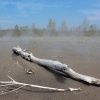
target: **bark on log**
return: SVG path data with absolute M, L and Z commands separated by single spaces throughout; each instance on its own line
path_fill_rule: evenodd
M 38 64 L 49 68 L 53 69 L 57 71 L 59 71 L 63 73 L 76 80 L 79 80 L 89 83 L 89 84 L 98 85 L 100 86 L 100 79 L 99 79 L 92 77 L 80 74 L 71 69 L 68 65 L 64 64 L 62 64 L 62 63 L 58 61 L 54 61 L 45 59 L 41 59 L 36 57 L 31 54 L 33 53 L 27 53 L 27 52 L 23 50 L 18 46 L 19 47 L 13 47 L 12 51 L 16 54 L 20 55 L 21 57 L 26 59 L 27 60 Z

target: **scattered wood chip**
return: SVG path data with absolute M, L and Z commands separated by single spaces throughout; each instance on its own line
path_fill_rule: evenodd
M 80 91 L 82 89 L 78 88 L 70 88 L 69 86 L 68 90 L 72 92 L 73 91 Z
M 30 69 L 26 71 L 26 74 L 33 74 L 34 73 L 35 75 L 35 72 L 31 69 Z

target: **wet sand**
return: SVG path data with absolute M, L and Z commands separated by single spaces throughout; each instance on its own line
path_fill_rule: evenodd
M 71 87 L 75 88 L 80 87 L 82 91 L 76 91 L 72 92 L 68 91 L 64 92 L 54 92 L 47 90 L 40 89 L 28 87 L 24 87 L 23 89 L 17 90 L 17 92 L 14 92 L 3 95 L 0 96 L 0 100 L 100 100 L 100 87 L 95 86 L 86 84 L 87 83 L 77 81 L 70 78 L 62 75 L 50 69 L 45 68 L 36 64 L 26 61 L 20 57 L 18 56 L 12 55 L 12 47 L 16 46 L 18 45 L 24 49 L 27 49 L 27 52 L 32 52 L 34 56 L 41 58 L 59 61 L 68 65 L 74 70 L 79 73 L 86 75 L 92 76 L 96 78 L 100 78 L 100 51 L 99 53 L 100 47 L 100 38 L 96 37 L 98 38 L 71 37 L 63 38 L 45 37 L 43 38 L 0 38 L 0 80 L 5 81 L 9 81 L 10 79 L 6 76 L 8 75 L 10 76 L 17 81 L 32 84 L 34 84 L 46 86 L 58 88 L 66 88 Z M 26 70 L 24 69 L 30 69 L 34 70 L 35 74 L 26 74 Z M 0 88 L 0 92 L 4 91 L 7 89 L 5 88 Z M 16 63 L 17 61 L 22 66 L 17 65 Z M 16 87 L 11 87 L 14 88 Z

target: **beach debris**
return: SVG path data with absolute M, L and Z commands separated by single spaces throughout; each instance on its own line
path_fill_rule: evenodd
M 26 69 L 26 74 L 35 74 L 35 72 L 31 69 L 27 70 Z
M 62 62 L 56 61 L 45 59 L 41 59 L 34 56 L 33 55 L 32 53 L 28 53 L 23 51 L 21 47 L 17 46 L 19 47 L 13 47 L 12 51 L 16 54 L 16 51 L 18 55 L 19 54 L 22 58 L 24 54 L 25 57 L 29 57 L 31 62 L 35 63 L 41 66 L 45 66 L 46 67 L 54 70 L 57 71 L 61 72 L 72 78 L 76 80 L 80 80 L 92 85 L 99 85 L 100 87 L 100 79 L 95 78 L 93 77 L 80 74 L 71 69 L 72 68 L 65 64 L 60 63 Z
M 14 80 L 14 79 L 9 76 L 8 77 L 13 81 L 0 81 L 0 85 L 1 87 L 8 86 L 16 85 L 20 85 L 20 87 L 13 89 L 12 88 L 8 89 L 6 90 L 8 91 L 3 92 L 5 91 L 1 92 L 0 96 L 1 95 L 6 94 L 10 92 L 13 92 L 26 86 L 28 86 L 42 89 L 50 90 L 58 92 L 61 92 L 70 91 L 68 90 L 73 91 L 72 89 L 74 88 L 63 89 L 55 88 L 42 86 L 30 84 L 18 82 Z M 75 88 L 74 90 L 79 91 L 79 90 Z
M 68 90 L 71 91 L 80 91 L 81 90 L 79 86 L 79 88 L 70 88 L 69 86 Z

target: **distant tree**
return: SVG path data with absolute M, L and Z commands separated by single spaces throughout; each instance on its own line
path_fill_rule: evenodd
M 47 29 L 53 34 L 51 35 L 56 35 L 56 21 L 51 19 L 50 17 L 49 19 L 49 23 L 47 25 Z
M 66 21 L 63 20 L 61 23 L 60 30 L 60 32 L 61 30 L 60 35 L 66 35 L 67 34 L 67 30 Z
M 33 23 L 31 27 L 33 31 L 36 27 L 34 23 Z
M 34 35 L 35 33 L 35 36 L 41 36 L 39 37 L 43 36 L 43 30 L 37 27 L 35 27 L 37 26 L 33 23 L 31 27 L 31 28 L 33 32 Z
M 21 35 L 21 33 L 19 29 L 19 26 L 16 24 L 14 28 L 13 35 L 13 36 L 20 37 Z
M 83 31 L 87 31 L 88 30 L 89 22 L 86 17 L 85 19 L 84 17 L 83 23 L 82 21 L 82 25 Z
M 48 30 L 51 30 L 53 25 L 52 26 L 53 23 L 51 18 L 49 18 L 49 23 L 47 25 Z
M 20 30 L 24 30 L 24 26 L 22 26 L 21 25 Z
M 98 28 L 96 24 L 92 24 L 94 25 L 90 25 L 89 28 L 89 35 L 91 36 L 95 34 L 97 32 Z
M 50 17 L 49 19 L 49 23 L 47 24 L 47 28 L 50 30 L 55 30 L 56 28 L 56 21 L 55 20 L 53 21 Z
M 80 32 L 82 28 L 83 27 L 79 26 L 75 28 L 77 29 L 76 30 L 79 32 Z
M 43 37 L 43 30 L 39 28 L 35 28 L 34 31 L 34 32 L 36 35 L 41 37 L 42 35 Z
M 14 29 L 17 30 L 19 29 L 19 26 L 16 24 Z
M 66 31 L 67 30 L 66 21 L 62 21 L 61 26 L 61 30 L 64 31 L 62 30 Z
M 82 21 L 82 26 L 81 26 L 84 33 L 86 36 L 88 34 L 89 24 L 89 20 L 88 22 L 87 18 L 84 18 L 83 23 Z
M 24 26 L 25 28 L 25 30 L 29 30 L 31 28 L 28 26 Z
M 82 29 L 82 28 L 83 27 L 80 26 L 76 27 L 75 31 L 78 36 L 82 35 L 82 31 L 81 33 Z
M 22 30 L 26 31 L 30 29 L 30 27 L 28 26 L 22 26 L 21 25 L 20 30 Z

